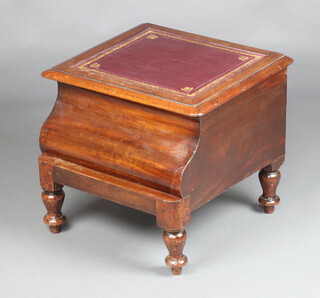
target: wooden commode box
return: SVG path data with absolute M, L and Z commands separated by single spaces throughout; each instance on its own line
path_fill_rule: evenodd
M 286 93 L 287 67 L 293 60 L 281 54 L 240 45 L 149 24 L 142 24 L 73 58 L 46 71 L 41 75 L 58 82 L 58 95 L 54 108 L 41 129 L 40 144 L 42 154 L 39 159 L 41 185 L 43 189 L 42 197 L 48 212 L 43 219 L 53 233 L 58 233 L 66 218 L 61 212 L 64 195 L 62 187 L 66 185 L 123 205 L 155 215 L 157 225 L 164 230 L 164 240 L 169 252 L 166 262 L 174 274 L 180 274 L 183 266 L 188 262 L 182 251 L 186 238 L 185 226 L 190 222 L 192 212 L 217 196 L 239 181 L 258 171 L 263 193 L 259 199 L 266 213 L 271 213 L 280 200 L 275 192 L 280 178 L 279 168 L 284 160 L 285 146 Z

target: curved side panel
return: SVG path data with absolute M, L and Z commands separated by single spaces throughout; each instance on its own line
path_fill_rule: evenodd
M 59 83 L 58 97 L 52 112 L 42 127 L 40 138 L 40 145 L 43 153 L 56 156 L 66 160 L 97 170 L 146 185 L 177 196 L 181 193 L 181 170 L 185 167 L 195 150 L 199 133 L 199 122 L 194 119 L 105 95 L 73 86 Z
M 281 71 L 263 82 L 206 115 L 200 119 L 201 127 L 200 142 L 193 157 L 183 173 L 181 191 L 183 197 L 190 196 L 190 205 L 192 211 L 214 198 L 236 183 L 273 162 L 279 159 L 283 159 L 285 152 L 286 85 L 286 71 Z

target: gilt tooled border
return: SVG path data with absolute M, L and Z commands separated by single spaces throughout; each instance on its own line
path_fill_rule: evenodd
M 79 68 L 80 70 L 93 72 L 107 77 L 119 79 L 123 80 L 140 85 L 146 87 L 150 87 L 159 90 L 190 97 L 193 97 L 209 87 L 213 86 L 227 77 L 253 64 L 262 58 L 267 55 L 255 53 L 249 51 L 232 48 L 211 43 L 197 40 L 190 38 L 174 34 L 152 29 L 147 29 L 129 39 L 103 51 L 90 58 L 75 65 L 74 67 Z M 149 34 L 160 35 L 202 45 L 219 49 L 231 52 L 248 56 L 254 58 L 247 62 L 237 67 L 231 71 L 220 77 L 208 83 L 199 89 L 191 93 L 192 89 L 188 92 L 182 92 L 172 89 L 162 87 L 121 76 L 112 74 L 105 71 L 100 70 L 87 67 L 91 63 L 100 59 L 128 45 L 137 40 L 142 38 Z M 190 88 L 189 86 L 184 88 Z

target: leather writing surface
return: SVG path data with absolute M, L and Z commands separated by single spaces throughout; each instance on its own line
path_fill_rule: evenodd
M 91 72 L 96 72 L 103 76 L 110 76 L 121 79 L 129 80 L 138 84 L 143 84 L 155 88 L 160 88 L 171 92 L 180 93 L 187 95 L 192 95 L 196 94 L 209 85 L 213 85 L 261 59 L 265 55 L 223 46 L 208 42 L 200 41 L 157 30 L 147 30 L 130 39 L 108 49 L 97 55 L 79 63 L 74 66 L 83 70 Z

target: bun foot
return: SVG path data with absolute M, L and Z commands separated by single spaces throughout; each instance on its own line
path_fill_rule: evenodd
M 66 221 L 66 217 L 61 213 L 61 210 L 64 199 L 64 192 L 61 188 L 60 190 L 52 191 L 44 191 L 42 194 L 42 198 L 44 203 L 47 210 L 47 214 L 45 215 L 43 219 L 45 224 L 49 225 L 51 233 L 56 234 L 60 232 L 61 230 L 61 225 Z
M 264 213 L 269 214 L 275 213 L 274 212 L 275 207 L 273 206 L 264 206 Z
M 184 255 L 178 258 L 175 258 L 169 255 L 169 256 L 166 257 L 165 262 L 171 269 L 173 275 L 181 275 L 182 271 L 182 267 L 185 266 L 188 262 L 188 260 L 186 256 Z
M 275 206 L 279 204 L 280 203 L 280 199 L 276 194 L 276 190 L 280 180 L 281 174 L 280 176 L 280 171 L 276 170 L 277 171 L 268 171 L 264 169 L 262 169 L 259 173 L 259 179 L 263 190 L 263 194 L 259 198 L 259 202 L 264 208 L 264 212 L 267 214 L 271 214 L 274 212 Z
M 172 274 L 175 275 L 181 275 L 182 271 L 182 268 L 171 268 Z
M 50 232 L 54 234 L 56 234 L 61 232 L 61 226 L 50 226 Z
M 182 254 L 186 239 L 186 233 L 185 231 L 177 232 L 169 232 L 165 231 L 163 235 L 163 238 L 166 245 L 168 249 L 169 253 L 165 260 L 166 265 L 167 265 L 172 268 L 171 269 L 173 275 L 181 275 L 182 271 L 182 267 L 186 265 L 188 261 L 187 257 Z

